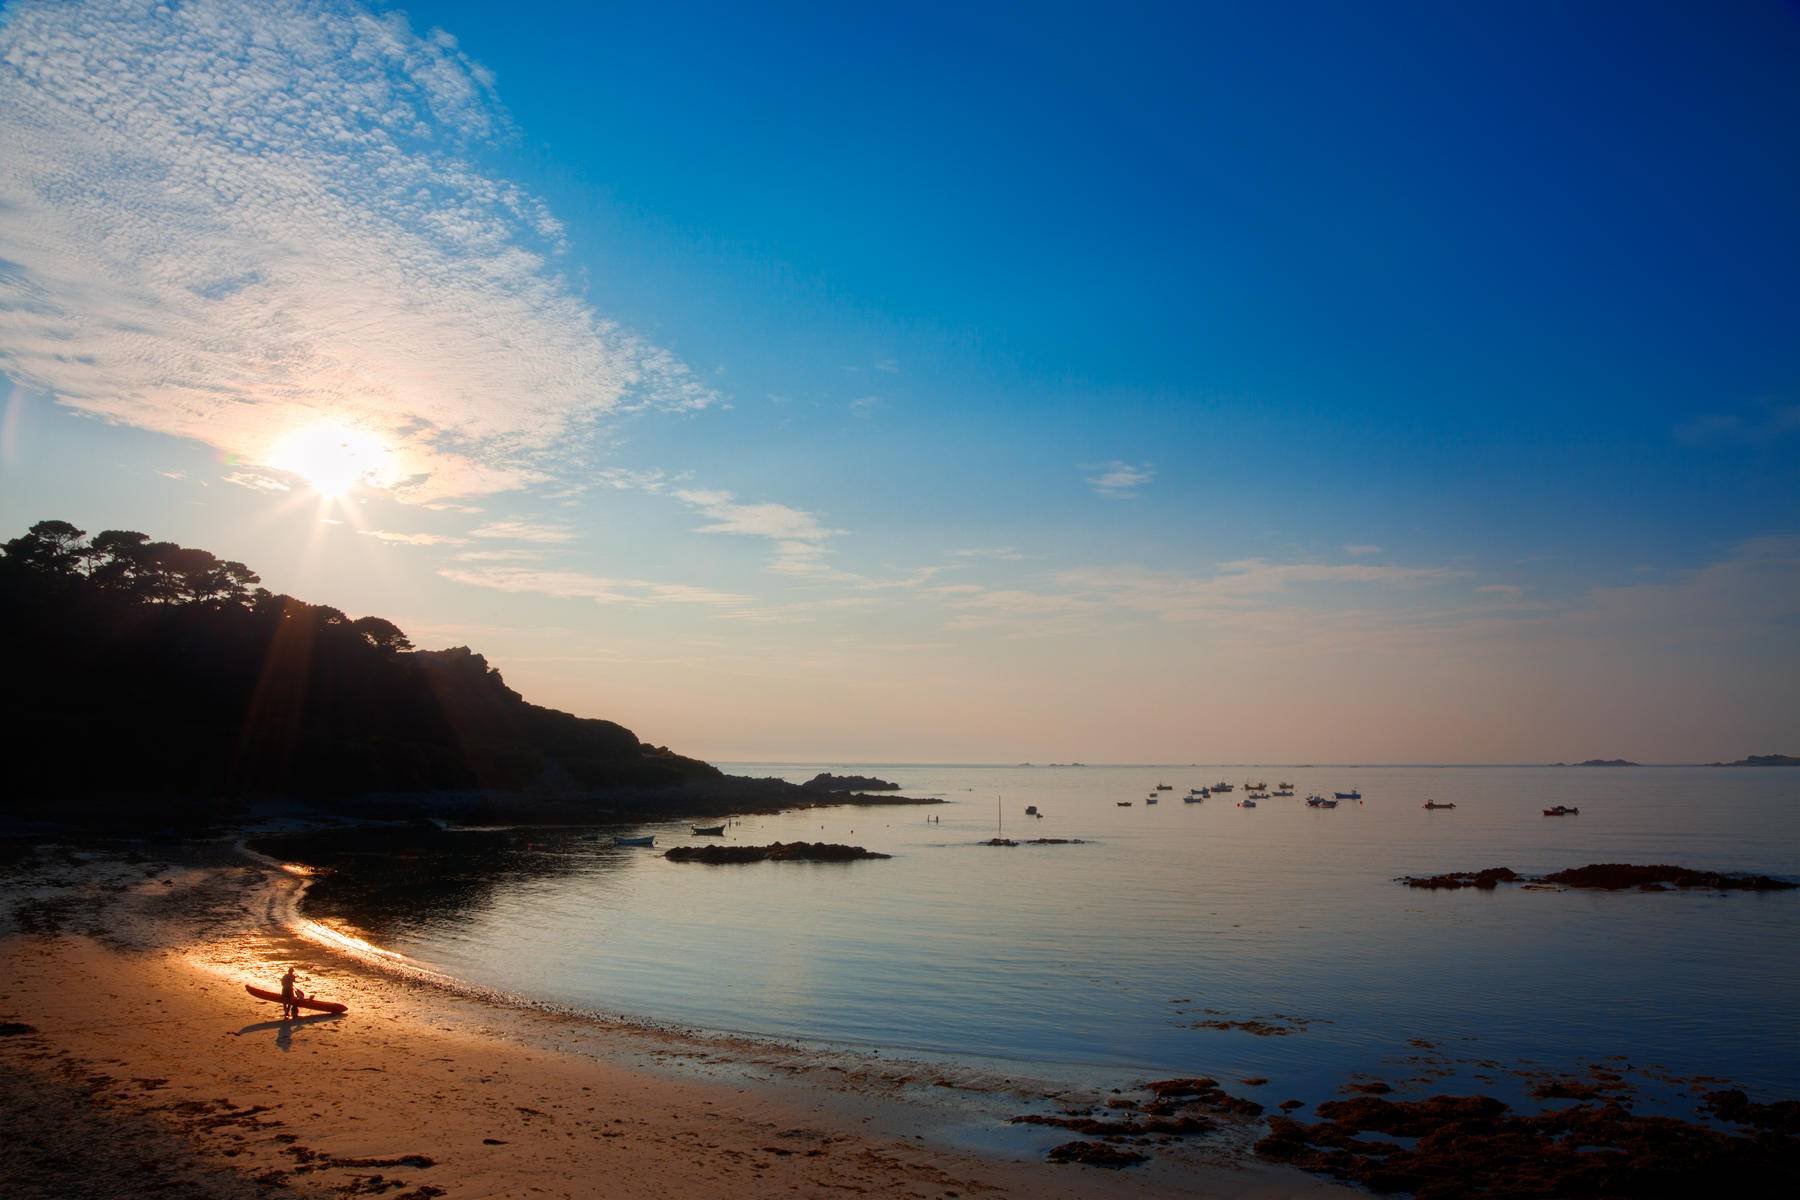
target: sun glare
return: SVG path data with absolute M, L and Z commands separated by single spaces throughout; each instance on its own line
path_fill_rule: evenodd
M 318 493 L 327 497 L 340 497 L 354 487 L 381 475 L 389 460 L 389 451 L 374 434 L 335 423 L 327 423 L 299 430 L 287 436 L 274 450 L 270 465 L 300 476 Z

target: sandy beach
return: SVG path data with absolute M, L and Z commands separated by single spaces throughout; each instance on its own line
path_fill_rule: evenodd
M 922 1077 L 909 1065 L 639 1027 L 506 1005 L 382 968 L 349 942 L 336 947 L 295 921 L 291 903 L 299 883 L 224 842 L 176 850 L 123 844 L 13 852 L 0 919 L 0 1109 L 9 1131 L 0 1191 L 17 1198 L 159 1193 L 201 1196 L 759 1196 L 770 1195 L 1266 1197 L 1345 1194 L 1313 1177 L 1247 1160 L 1249 1125 L 1194 1139 L 1162 1139 L 1147 1164 L 1123 1171 L 1046 1162 L 1044 1148 L 1068 1135 L 1044 1129 L 1048 1142 L 1021 1141 L 997 1114 L 1028 1102 L 1022 1081 Z M 276 1006 L 248 997 L 244 983 L 270 985 L 292 964 L 310 992 L 349 1004 L 349 1013 L 282 1023 Z

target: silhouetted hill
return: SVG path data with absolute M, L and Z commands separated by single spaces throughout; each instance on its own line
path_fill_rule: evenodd
M 92 538 L 65 522 L 45 521 L 5 545 L 0 560 L 0 622 L 8 642 L 6 684 L 0 704 L 7 782 L 0 813 L 208 809 L 248 797 L 303 798 L 385 815 L 426 809 L 416 798 L 430 796 L 459 815 L 494 811 L 545 819 L 650 805 L 700 812 L 806 803 L 809 796 L 785 781 L 729 778 L 710 765 L 643 742 L 611 721 L 586 719 L 528 703 L 470 648 L 416 652 L 401 630 L 381 617 L 350 618 L 338 610 L 266 591 L 246 566 L 134 533 L 108 530 Z

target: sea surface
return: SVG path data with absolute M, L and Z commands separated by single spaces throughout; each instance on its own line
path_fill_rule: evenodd
M 1530 1075 L 1626 1065 L 1668 1085 L 1661 1102 L 1679 1107 L 1694 1075 L 1729 1080 L 1771 1100 L 1800 1090 L 1800 894 L 1409 890 L 1394 877 L 1501 865 L 1532 874 L 1595 862 L 1663 863 L 1800 878 L 1800 770 L 1728 768 L 1344 767 L 1013 767 L 798 763 L 721 765 L 729 772 L 804 780 L 821 770 L 878 775 L 947 804 L 925 807 L 835 807 L 740 820 L 724 842 L 849 842 L 893 855 L 889 861 L 712 866 L 668 863 L 662 849 L 701 842 L 682 821 L 617 829 L 656 836 L 656 850 L 614 847 L 610 830 L 479 830 L 329 856 L 335 870 L 312 889 L 306 912 L 352 926 L 370 941 L 474 984 L 595 1011 L 1100 1085 L 1189 1073 L 1270 1081 L 1233 1090 L 1265 1100 L 1322 1098 L 1355 1078 L 1388 1080 L 1401 1094 L 1466 1089 L 1521 1095 Z M 1299 795 L 1239 808 L 1244 791 L 1186 805 L 1185 791 L 1220 780 L 1291 781 Z M 1357 787 L 1365 800 L 1310 811 L 1301 797 Z M 1081 838 L 1082 845 L 983 846 L 998 830 L 1016 838 Z M 1579 806 L 1578 817 L 1544 818 L 1552 804 Z M 1202 1022 L 1263 1022 L 1261 1034 Z M 1424 811 L 1427 798 L 1456 803 L 1455 810 Z

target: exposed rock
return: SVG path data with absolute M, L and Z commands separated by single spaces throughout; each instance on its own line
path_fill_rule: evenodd
M 899 784 L 872 777 L 858 776 L 838 776 L 824 771 L 801 785 L 805 790 L 828 793 L 870 791 L 899 791 Z
M 1791 1100 L 1768 1103 L 1752 1103 L 1743 1091 L 1736 1088 L 1708 1093 L 1703 1098 L 1703 1107 L 1722 1120 L 1738 1124 L 1745 1124 L 1790 1135 L 1800 1134 L 1800 1101 Z
M 1480 1096 L 1439 1096 L 1413 1103 L 1366 1098 L 1320 1104 L 1321 1121 L 1309 1125 L 1284 1116 L 1270 1119 L 1270 1134 L 1255 1145 L 1259 1156 L 1358 1183 L 1378 1192 L 1408 1191 L 1421 1200 L 1589 1196 L 1593 1197 L 1785 1194 L 1800 1173 L 1800 1144 L 1792 1137 L 1763 1132 L 1754 1138 L 1729 1135 L 1695 1122 L 1635 1115 L 1615 1104 L 1585 1105 L 1528 1115 L 1513 1114 L 1497 1099 Z M 1723 1101 L 1726 1111 L 1761 1114 L 1784 1106 L 1741 1104 L 1733 1096 Z M 1417 1139 L 1412 1147 L 1365 1138 L 1367 1133 Z
M 1472 887 L 1487 890 L 1494 890 L 1500 882 L 1514 882 L 1520 877 L 1509 868 L 1497 867 L 1475 872 L 1456 872 L 1426 877 L 1404 877 L 1403 881 L 1409 887 L 1429 889 L 1456 889 Z
M 666 852 L 664 857 L 674 862 L 698 862 L 710 864 L 728 864 L 769 861 L 843 862 L 862 859 L 887 859 L 892 856 L 861 847 L 840 844 L 799 842 L 777 843 L 764 846 L 709 845 L 676 847 Z
M 1055 1163 L 1072 1163 L 1117 1169 L 1136 1165 L 1147 1160 L 1147 1156 L 1137 1152 L 1123 1149 L 1101 1142 L 1074 1141 L 1057 1146 L 1048 1152 L 1048 1161 Z
M 1406 886 L 1424 889 L 1455 889 L 1473 887 L 1492 891 L 1500 882 L 1552 885 L 1580 889 L 1660 891 L 1675 888 L 1769 891 L 1800 888 L 1800 884 L 1760 875 L 1741 875 L 1689 869 L 1671 865 L 1591 864 L 1538 877 L 1524 876 L 1502 866 L 1475 872 L 1454 872 L 1431 876 L 1398 878 Z
M 1698 888 L 1722 890 L 1791 890 L 1800 885 L 1763 876 L 1735 875 L 1716 872 L 1705 872 L 1669 865 L 1592 864 L 1544 876 L 1544 882 L 1575 888 L 1611 890 L 1621 890 L 1651 884 L 1668 884 L 1678 888 Z

